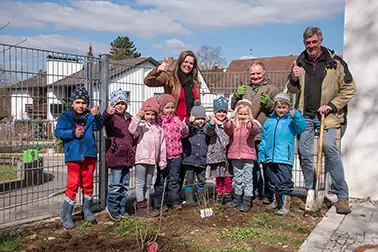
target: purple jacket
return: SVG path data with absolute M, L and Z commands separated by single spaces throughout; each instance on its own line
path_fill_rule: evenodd
M 132 116 L 127 113 L 125 115 L 119 114 L 116 111 L 114 114 L 110 114 L 105 110 L 103 114 L 104 125 L 108 139 L 106 147 L 106 163 L 109 168 L 119 167 L 123 166 L 130 167 L 134 166 L 135 162 L 136 142 L 131 134 L 128 129 L 131 121 Z

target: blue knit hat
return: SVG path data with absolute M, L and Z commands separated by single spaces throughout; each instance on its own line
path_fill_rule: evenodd
M 213 100 L 213 109 L 214 113 L 216 113 L 221 110 L 223 110 L 227 112 L 228 110 L 228 103 L 227 99 L 222 96 L 218 97 L 218 98 Z
M 121 102 L 125 102 L 127 105 L 128 100 L 128 96 L 127 92 L 124 91 L 120 89 L 119 90 L 113 91 L 110 96 L 110 99 L 114 107 L 117 103 Z
M 84 88 L 77 88 L 72 92 L 71 99 L 72 102 L 78 99 L 82 99 L 87 102 L 89 102 L 89 96 L 88 91 Z

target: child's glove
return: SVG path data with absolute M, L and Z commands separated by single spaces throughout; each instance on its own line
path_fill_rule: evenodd
M 108 103 L 107 113 L 110 114 L 114 114 L 115 113 L 115 109 L 112 105 L 112 103 L 110 100 Z
M 270 99 L 268 95 L 264 93 L 262 93 L 260 97 L 260 104 L 264 106 L 267 106 L 269 103 Z
M 238 87 L 237 92 L 236 90 L 237 95 L 241 97 L 245 95 L 247 91 L 247 86 L 245 85 L 241 85 L 243 86 Z

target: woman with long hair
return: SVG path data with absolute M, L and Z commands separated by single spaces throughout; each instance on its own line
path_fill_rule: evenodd
M 144 80 L 145 85 L 152 87 L 164 87 L 164 93 L 171 94 L 175 99 L 176 103 L 176 114 L 181 120 L 188 119 L 195 100 L 200 100 L 200 86 L 198 82 L 198 65 L 196 57 L 192 51 L 183 51 L 180 55 L 174 68 L 172 71 L 169 70 L 171 65 L 165 60 L 155 69 L 148 74 Z

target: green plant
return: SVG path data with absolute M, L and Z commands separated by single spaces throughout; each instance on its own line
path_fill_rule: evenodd
M 223 247 L 218 250 L 220 252 L 253 252 L 253 249 L 249 247 L 237 247 L 233 245 L 231 246 Z
M 0 251 L 13 251 L 19 247 L 20 245 L 20 237 L 19 235 L 11 234 L 4 234 L 0 236 Z
M 301 233 L 307 233 L 309 230 L 305 227 L 303 227 L 299 224 L 294 222 L 288 223 L 285 222 L 285 219 L 280 216 L 274 215 L 270 213 L 263 212 L 259 212 L 254 215 L 252 219 L 249 220 L 248 225 L 249 227 L 256 228 L 272 228 L 277 229 L 288 230 L 297 231 Z
M 222 237 L 226 239 L 231 242 L 241 242 L 246 241 L 252 239 L 258 239 L 264 242 L 275 244 L 273 243 L 281 243 L 297 245 L 301 243 L 303 241 L 297 237 L 293 237 L 291 234 L 285 235 L 277 234 L 267 231 L 261 231 L 251 228 L 236 228 L 223 234 Z
M 84 221 L 78 228 L 79 232 L 88 232 L 90 231 L 92 227 L 92 223 L 88 221 Z

